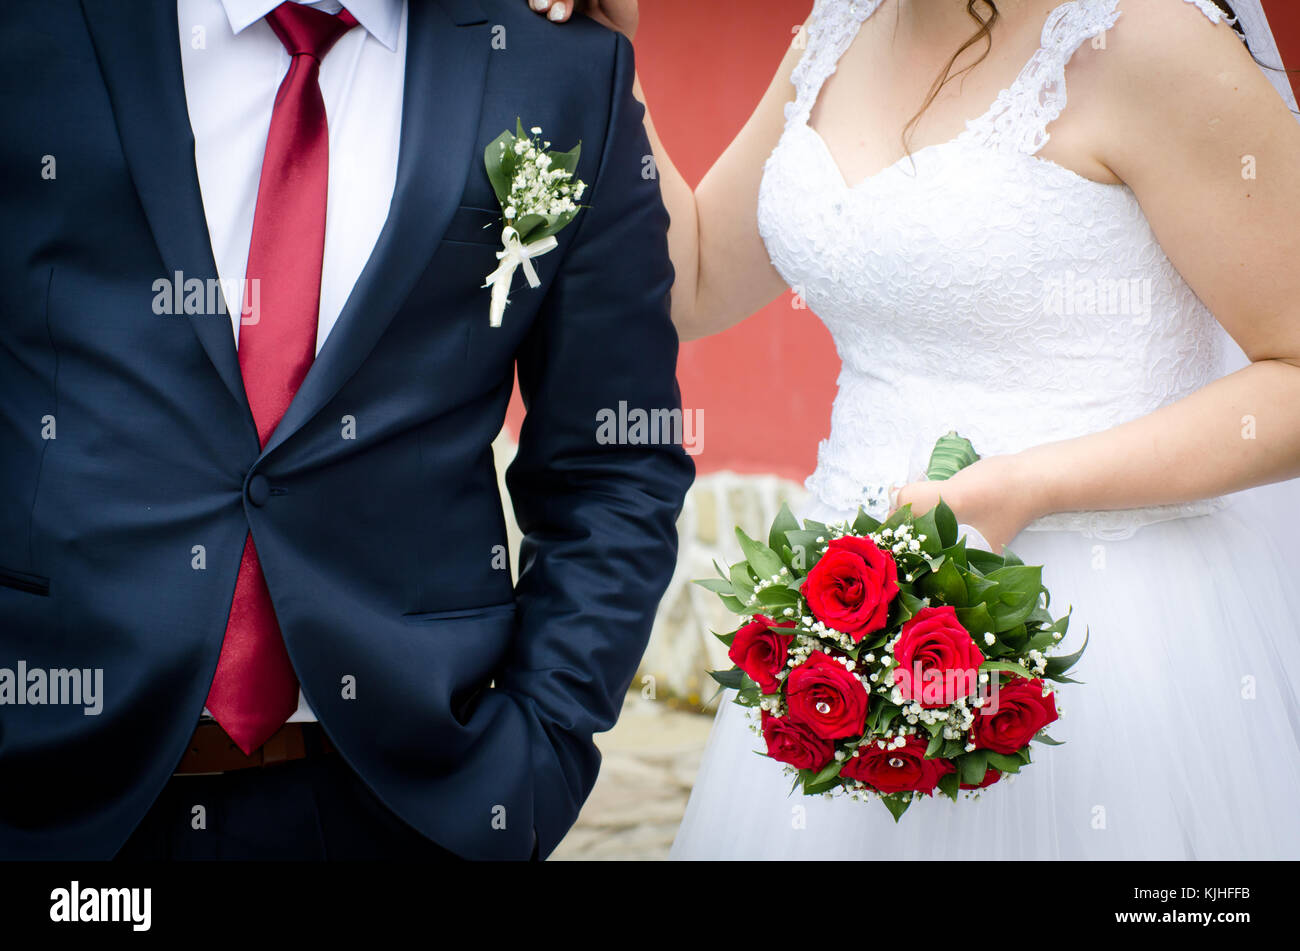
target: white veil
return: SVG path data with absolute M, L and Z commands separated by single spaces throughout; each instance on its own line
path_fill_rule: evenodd
M 1262 4 L 1262 0 L 1229 0 L 1237 15 L 1237 21 L 1244 31 L 1251 50 L 1262 65 L 1262 70 L 1294 113 L 1297 109 L 1297 99 L 1288 74 L 1281 68 L 1283 64 L 1275 37 Z
M 1250 48 L 1268 79 L 1275 87 L 1294 114 L 1297 108 L 1297 100 L 1288 74 L 1280 69 L 1282 62 L 1277 43 L 1260 0 L 1229 0 L 1237 15 L 1237 21 L 1243 30 Z M 1254 511 L 1271 513 L 1267 516 L 1276 519 L 1279 513 L 1293 511 L 1297 483 L 1282 483 L 1262 487 L 1229 496 L 1239 505 L 1248 504 L 1261 506 Z M 1242 368 L 1250 362 L 1226 330 L 1220 330 L 1224 344 L 1224 371 L 1230 373 Z M 1286 518 L 1293 523 L 1293 532 L 1296 516 L 1290 513 Z
M 1237 16 L 1236 22 L 1243 30 L 1251 51 L 1254 55 L 1262 71 L 1277 90 L 1294 114 L 1297 110 L 1297 98 L 1290 81 L 1290 74 L 1284 71 L 1278 45 L 1261 0 L 1228 0 Z M 1248 365 L 1248 360 L 1225 330 L 1222 334 L 1225 358 L 1224 372 L 1231 373 Z M 1217 6 L 1209 0 L 1193 0 L 1213 14 L 1221 12 Z

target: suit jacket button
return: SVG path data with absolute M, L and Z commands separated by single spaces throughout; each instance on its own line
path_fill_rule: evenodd
M 249 481 L 247 487 L 247 498 L 254 505 L 260 507 L 266 504 L 270 496 L 270 489 L 268 481 L 263 475 L 258 474 L 253 476 Z

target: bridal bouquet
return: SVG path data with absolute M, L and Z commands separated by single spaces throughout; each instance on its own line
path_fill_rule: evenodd
M 1065 656 L 1053 654 L 1068 629 L 1069 616 L 1053 620 L 1039 567 L 1025 565 L 1008 551 L 1003 556 L 967 546 L 952 510 L 943 503 L 919 518 L 905 505 L 882 523 L 860 511 L 852 523 L 830 525 L 798 520 L 783 506 L 764 544 L 735 530 L 745 557 L 718 578 L 696 582 L 719 595 L 729 610 L 748 619 L 737 631 L 720 636 L 735 667 L 711 674 L 719 684 L 739 691 L 735 702 L 758 710 L 768 755 L 783 764 L 806 795 L 841 794 L 864 800 L 879 797 L 897 821 L 916 796 L 940 792 L 955 800 L 962 789 L 979 790 L 1030 764 L 1030 741 L 1059 745 L 1043 731 L 1058 717 L 1053 684 L 1076 682 L 1066 676 L 1084 650 Z M 928 477 L 946 478 L 977 458 L 968 442 L 952 433 L 937 444 Z

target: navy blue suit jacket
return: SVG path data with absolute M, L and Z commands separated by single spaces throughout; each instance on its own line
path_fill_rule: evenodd
M 591 736 L 613 725 L 676 559 L 675 520 L 694 469 L 679 445 L 601 445 L 597 419 L 601 409 L 678 409 L 665 211 L 651 175 L 628 42 L 586 20 L 557 30 L 515 0 L 411 0 L 399 167 L 389 218 L 351 297 L 272 439 L 261 449 L 244 393 L 228 316 L 154 314 L 155 280 L 216 278 L 193 156 L 173 0 L 7 0 L 0 22 L 0 583 L 0 669 L 103 669 L 103 711 L 88 716 L 79 705 L 0 704 L 0 857 L 112 857 L 173 773 L 201 711 L 220 651 L 245 535 L 252 532 L 289 652 L 307 698 L 341 754 L 391 809 L 433 840 L 467 857 L 521 859 L 549 853 L 567 831 L 594 782 L 600 760 Z M 585 208 L 539 265 L 541 288 L 517 284 L 502 327 L 490 328 L 484 278 L 496 265 L 500 213 L 483 166 L 483 149 L 521 116 L 561 148 L 583 142 L 578 176 L 589 183 Z M 501 428 L 516 371 L 528 412 L 507 486 L 524 538 L 516 585 L 498 556 L 507 539 L 490 443 Z

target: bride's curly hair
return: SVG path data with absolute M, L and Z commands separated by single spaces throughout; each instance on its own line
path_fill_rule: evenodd
M 909 140 L 916 125 L 947 84 L 973 69 L 987 58 L 992 48 L 992 28 L 1001 16 L 995 0 L 966 0 L 966 13 L 977 25 L 977 29 L 952 56 L 939 76 L 932 85 L 922 106 L 911 118 L 903 130 L 903 148 L 910 153 Z M 1213 4 L 1223 11 L 1254 58 L 1243 28 L 1239 22 L 1229 0 L 1210 0 Z M 985 47 L 977 59 L 961 69 L 953 72 L 956 62 L 968 50 L 980 43 Z M 1264 68 L 1290 73 L 1300 72 L 1262 63 L 1255 57 Z

